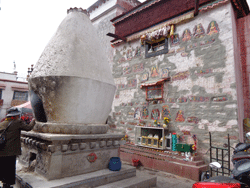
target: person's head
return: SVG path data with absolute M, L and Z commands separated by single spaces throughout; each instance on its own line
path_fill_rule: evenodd
M 16 119 L 20 118 L 21 111 L 17 108 L 15 107 L 13 107 L 7 110 L 7 119 L 8 117 L 12 119 Z

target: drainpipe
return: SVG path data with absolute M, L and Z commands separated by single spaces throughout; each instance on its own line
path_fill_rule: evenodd
M 199 0 L 195 0 L 195 7 L 194 16 L 197 16 L 199 12 Z

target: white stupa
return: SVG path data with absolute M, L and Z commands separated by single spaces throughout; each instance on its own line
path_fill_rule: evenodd
M 36 119 L 38 123 L 35 130 L 40 132 L 59 133 L 93 133 L 93 131 L 82 128 L 78 126 L 95 126 L 100 125 L 102 130 L 94 133 L 103 133 L 107 131 L 107 127 L 102 125 L 104 125 L 110 112 L 116 88 L 104 49 L 98 37 L 97 33 L 90 20 L 87 14 L 81 9 L 73 8 L 75 9 L 69 9 L 66 17 L 59 26 L 56 32 L 47 45 L 36 64 L 29 80 L 29 84 L 31 92 L 31 101 L 35 114 Z M 70 125 L 75 126 L 73 131 L 69 131 Z M 44 123 L 39 125 L 39 121 Z

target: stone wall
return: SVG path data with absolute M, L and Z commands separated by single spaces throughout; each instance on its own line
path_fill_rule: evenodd
M 212 132 L 213 145 L 220 146 L 227 141 L 227 133 L 230 133 L 231 145 L 238 141 L 237 102 L 233 43 L 232 22 L 232 14 L 231 3 L 225 5 L 205 12 L 201 12 L 197 17 L 183 24 L 176 25 L 175 34 L 175 40 L 169 39 L 169 49 L 168 53 L 149 58 L 145 58 L 145 46 L 141 46 L 139 39 L 128 43 L 123 43 L 115 46 L 115 52 L 113 60 L 113 74 L 117 88 L 113 105 L 113 116 L 109 120 L 111 131 L 127 133 L 132 142 L 134 142 L 134 127 L 139 124 L 140 120 L 148 126 L 153 126 L 154 120 L 159 120 L 162 125 L 164 116 L 171 118 L 170 127 L 170 132 L 175 132 L 180 135 L 187 133 L 191 135 L 196 135 L 198 139 L 198 151 L 204 153 L 209 147 L 209 132 Z M 160 79 L 163 73 L 167 68 L 172 81 L 165 81 L 164 86 L 163 100 L 147 101 L 145 88 L 140 88 L 143 80 L 148 76 L 148 80 L 153 80 Z M 199 31 L 205 32 L 199 35 Z M 183 35 L 190 32 L 190 35 Z M 197 32 L 197 28 L 202 29 Z

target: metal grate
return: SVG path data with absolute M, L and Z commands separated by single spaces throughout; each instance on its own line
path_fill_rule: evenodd
M 223 167 L 219 170 L 220 169 L 215 170 L 211 168 L 210 169 L 210 174 L 212 178 L 214 171 L 218 177 L 219 174 L 220 175 L 224 176 L 225 175 L 230 175 L 230 146 L 229 133 L 228 136 L 228 146 L 227 148 L 223 148 L 217 147 L 212 146 L 211 132 L 209 132 L 210 140 L 210 163 L 213 162 L 221 162 L 222 166 Z M 215 159 L 213 156 L 213 151 L 215 151 Z M 225 160 L 226 155 L 228 155 L 228 160 Z M 225 172 L 226 169 L 229 172 Z M 219 153 L 221 153 L 220 157 L 219 154 Z M 228 167 L 225 167 L 226 166 Z

